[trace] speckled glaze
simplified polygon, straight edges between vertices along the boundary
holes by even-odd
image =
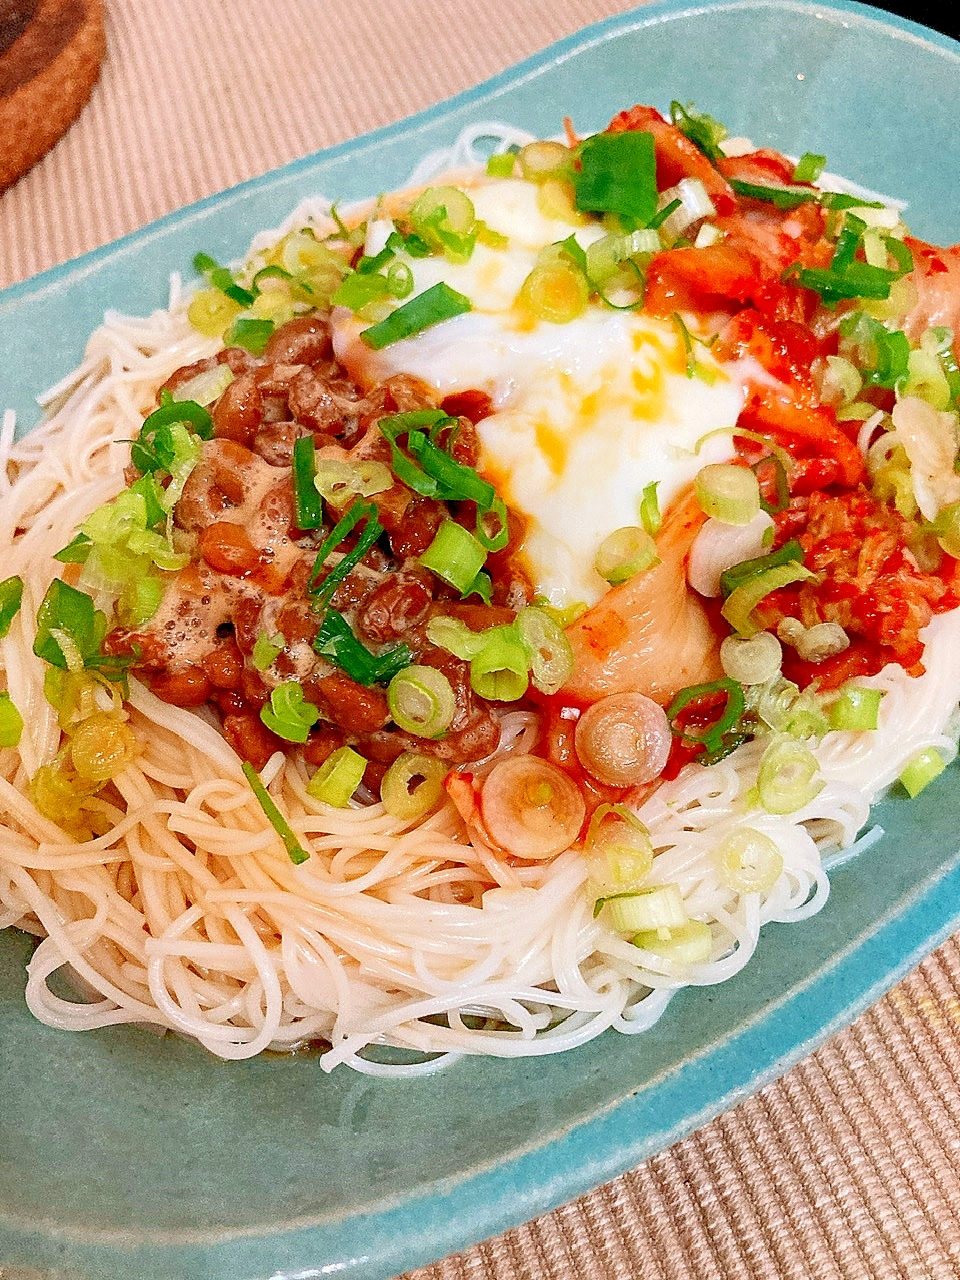
[[[125,1278],[234,1280],[339,1275],[375,1280],[427,1262],[549,1209],[637,1163],[769,1081],[868,1005],[955,928],[960,920],[957,770],[952,767],[914,803],[893,796],[874,811],[884,837],[833,873],[831,898],[823,913],[801,927],[768,926],[751,967],[719,989],[683,992],[652,1031],[634,1040],[612,1034],[561,1057],[516,1062],[468,1060],[429,1080],[371,1081],[340,1069],[327,1077],[310,1056],[224,1065],[187,1043],[124,1027],[80,1036],[51,1031],[30,1019],[21,996],[29,941],[11,931],[0,937],[0,1264],[73,1280]],[[585,132],[631,102],[691,101],[762,145],[827,154],[831,168],[878,190],[910,195],[909,222],[918,234],[943,242],[960,239],[959,164],[960,45],[862,5],[734,0],[705,4],[656,3],[598,25],[466,94],[403,123],[299,162],[164,219],[133,236],[0,294],[0,403],[15,407],[25,427],[36,421],[35,396],[78,362],[85,337],[109,306],[137,313],[163,304],[169,272],[186,269],[198,244],[224,261],[241,255],[254,231],[277,223],[303,196],[320,191],[349,200],[402,182],[420,154],[451,141],[468,121],[498,119],[550,135],[568,113]]]

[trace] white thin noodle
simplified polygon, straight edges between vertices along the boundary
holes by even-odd
[[[714,767],[688,766],[639,809],[658,849],[651,883],[679,883],[690,915],[712,927],[713,959],[685,969],[628,943],[594,918],[581,855],[573,849],[549,862],[513,867],[469,840],[449,805],[412,828],[387,816],[379,804],[338,811],[309,797],[303,764],[276,755],[263,775],[311,858],[294,866],[241,774],[239,760],[207,718],[161,702],[132,681],[129,716],[143,750],[111,790],[115,827],[102,838],[76,843],[36,812],[27,798],[28,780],[59,748],[56,717],[43,695],[43,664],[31,654],[33,618],[57,565],[51,555],[70,540],[83,516],[122,487],[127,441],[155,402],[156,389],[175,369],[216,349],[189,327],[176,278],[169,309],[140,320],[111,313],[90,340],[81,367],[47,396],[48,418],[42,426],[17,443],[12,413],[0,425],[0,543],[5,549],[4,576],[18,572],[25,581],[24,606],[0,647],[0,673],[26,725],[20,750],[0,750],[0,927],[19,926],[41,938],[29,966],[26,1000],[38,1020],[71,1030],[134,1022],[172,1029],[228,1059],[325,1040],[324,1068],[343,1063],[373,1074],[431,1071],[467,1052],[513,1057],[559,1052],[612,1028],[631,1035],[653,1025],[678,987],[721,982],[749,961],[763,923],[800,921],[822,907],[829,891],[820,851],[850,847],[868,816],[869,804],[922,746],[954,751],[948,728],[960,694],[960,614],[943,615],[927,630],[926,675],[913,680],[891,667],[871,681],[886,690],[880,729],[874,734],[831,733],[818,750],[825,786],[803,811],[779,818],[746,807],[763,744],[748,744]],[[728,830],[743,821],[768,833],[783,853],[784,871],[768,893],[738,894],[722,887],[709,853]],[[477,160],[476,147],[526,140],[514,130],[483,124],[466,133],[452,153],[430,156],[417,177]],[[503,749],[529,750],[530,726],[521,713],[506,720]],[[84,999],[64,999],[51,989],[50,978],[65,966]],[[398,1063],[368,1053],[377,1043],[413,1052]],[[327,206],[318,200],[289,220],[322,219]]]

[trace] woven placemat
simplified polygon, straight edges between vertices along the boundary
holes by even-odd
[[[953,938],[861,1019],[776,1083],[647,1163],[565,1207],[451,1258],[409,1274],[408,1280],[562,1280],[624,1276],[653,1280],[772,1278],[949,1280],[960,1272],[960,951]],[[100,84],[78,122],[46,158],[0,198],[0,288],[121,235],[173,209],[287,161],[405,116],[488,77],[589,23],[634,6],[614,0],[278,0],[107,0],[108,52]]]

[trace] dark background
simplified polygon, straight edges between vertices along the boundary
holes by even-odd
[[[940,0],[939,4],[916,3],[912,4],[905,0],[867,0],[876,7],[911,19],[955,38],[960,38],[960,7],[955,0]]]

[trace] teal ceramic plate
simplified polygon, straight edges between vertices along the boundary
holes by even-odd
[[[752,966],[723,987],[680,994],[653,1031],[632,1040],[611,1034],[565,1056],[522,1062],[468,1061],[420,1082],[375,1081],[338,1070],[328,1078],[309,1057],[223,1064],[190,1045],[127,1028],[75,1036],[33,1023],[21,997],[28,940],[8,932],[0,941],[0,1263],[58,1277],[240,1280],[317,1276],[386,1277],[452,1252],[574,1197],[656,1152],[773,1078],[873,1001],[960,924],[960,807],[953,767],[914,803],[891,797],[875,811],[885,837],[834,873],[832,897],[822,913],[804,925],[767,927]],[[254,230],[276,224],[305,194],[320,191],[349,199],[400,183],[423,152],[450,142],[467,122],[495,118],[550,135],[566,113],[586,132],[632,102],[691,101],[761,144],[826,153],[831,168],[879,190],[908,196],[914,231],[942,243],[959,239],[960,45],[863,6],[784,0],[722,0],[692,5],[657,3],[589,29],[479,88],[397,126],[304,160],[165,219],[125,240],[0,294],[0,402],[35,420],[34,396],[72,366],[106,306],[141,312],[163,302],[170,270],[184,270],[198,246],[224,260],[240,255]]]

